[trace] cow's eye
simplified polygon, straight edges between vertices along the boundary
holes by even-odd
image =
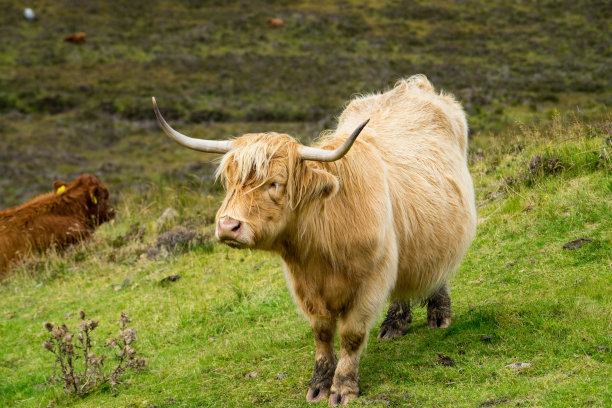
[[[273,182],[271,183],[270,183],[268,187],[269,187],[269,189],[273,190],[277,190],[279,186],[279,183]]]

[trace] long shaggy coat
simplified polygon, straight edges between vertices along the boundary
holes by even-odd
[[[0,210],[0,276],[8,271],[9,264],[22,258],[36,251],[41,251],[54,247],[60,250],[87,237],[96,229],[98,225],[113,218],[116,212],[109,202],[109,191],[95,175],[84,174],[69,184],[59,180],[54,183],[54,191],[37,197],[26,203],[16,207]]]

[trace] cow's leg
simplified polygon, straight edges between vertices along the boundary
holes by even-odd
[[[412,322],[412,318],[410,306],[410,301],[406,300],[393,300],[390,305],[385,319],[381,325],[379,335],[378,333],[378,338],[391,339],[403,336],[408,330],[408,324]]]
[[[373,309],[368,310],[365,304],[361,306],[358,305],[345,315],[340,318],[338,328],[341,349],[339,359],[334,376],[329,403],[333,406],[340,404],[344,405],[349,403],[357,398],[359,394],[359,381],[358,370],[361,353],[367,341],[369,329],[379,309],[377,304]],[[384,303],[384,297],[380,302]]]
[[[309,384],[309,389],[307,395],[307,402],[315,402],[328,397],[332,383],[334,374],[336,367],[336,362],[334,352],[334,345],[335,319],[326,319],[310,318],[311,326],[314,336],[316,348],[315,361],[313,374]]]
[[[427,301],[427,314],[428,324],[430,328],[446,328],[450,326],[451,320],[451,302],[449,290],[446,283],[431,295]]]

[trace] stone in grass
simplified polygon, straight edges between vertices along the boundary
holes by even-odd
[[[276,381],[279,381],[287,377],[288,375],[288,373],[282,373],[278,374],[275,378]]]
[[[250,378],[254,378],[258,376],[259,372],[257,371],[253,371],[248,373],[243,376],[248,379]]]
[[[563,245],[563,249],[569,250],[573,250],[581,248],[581,247],[590,243],[594,240],[590,238],[580,238],[575,240],[574,240],[567,243]]]
[[[25,10],[24,8],[24,18],[29,21],[33,21],[36,19],[36,15],[34,11],[30,8],[26,8]]]

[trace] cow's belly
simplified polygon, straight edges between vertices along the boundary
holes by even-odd
[[[392,296],[398,298],[423,299],[445,282],[455,273],[475,233],[476,215],[472,183],[466,168],[461,187],[451,181],[436,189],[432,188],[429,195],[411,196],[410,193],[404,195],[404,201],[399,201],[394,209],[398,242],[398,273],[397,282]]]

